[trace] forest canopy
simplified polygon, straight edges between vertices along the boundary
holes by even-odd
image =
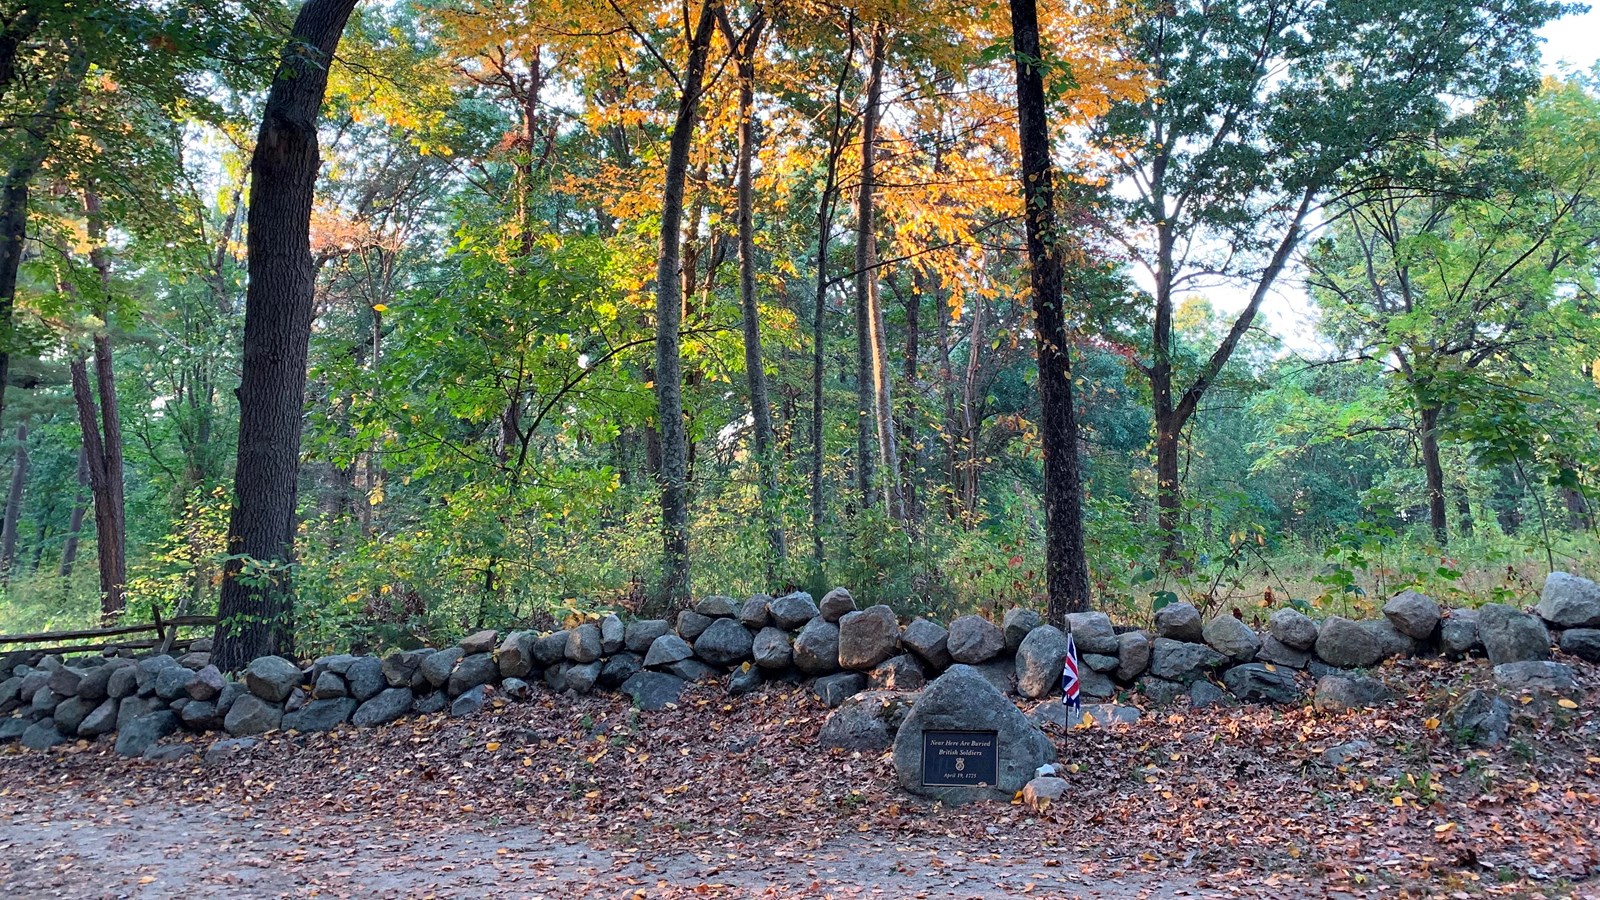
[[[1061,445],[1041,403],[1041,368],[1068,386],[1090,603],[1136,620],[1180,597],[1212,611],[1278,599],[1338,611],[1408,585],[1469,603],[1526,596],[1547,569],[1593,570],[1600,455],[1600,320],[1594,285],[1600,235],[1600,70],[1545,74],[1537,31],[1571,9],[1535,0],[1293,0],[1040,4],[1036,59],[1013,44],[1017,5],[938,2],[341,0],[210,2],[0,0],[0,421],[10,487],[0,539],[0,631],[217,611],[227,590],[280,590],[292,599],[292,639],[305,649],[408,646],[470,629],[666,608],[686,597],[846,586],[905,615],[1046,606],[1046,458]],[[1037,75],[1055,199],[1043,244],[1018,107]],[[236,501],[250,482],[277,503],[282,559],[227,539],[254,510]],[[1036,304],[1041,247],[1061,265],[1058,307]],[[300,171],[309,193],[261,189]]]

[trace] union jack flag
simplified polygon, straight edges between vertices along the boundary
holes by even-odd
[[[1070,709],[1076,709],[1080,708],[1079,662],[1074,640],[1070,632],[1067,636],[1067,651],[1064,662],[1062,681],[1063,697],[1064,705]]]

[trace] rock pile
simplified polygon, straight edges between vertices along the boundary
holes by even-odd
[[[1568,690],[1573,683],[1572,667],[1553,660],[1552,645],[1575,657],[1600,662],[1600,585],[1560,572],[1547,579],[1535,615],[1495,603],[1476,610],[1446,610],[1424,595],[1407,590],[1387,602],[1381,619],[1359,621],[1333,616],[1319,622],[1292,608],[1276,610],[1260,633],[1230,614],[1207,621],[1188,603],[1173,603],[1156,612],[1152,632],[1116,627],[1104,613],[1073,613],[1063,630],[1043,623],[1032,610],[1011,610],[998,625],[980,616],[963,616],[945,626],[922,617],[903,624],[886,605],[859,609],[849,590],[835,589],[818,603],[805,592],[747,598],[707,597],[674,619],[623,621],[615,615],[549,634],[481,631],[448,648],[395,651],[384,657],[334,655],[303,664],[276,657],[259,658],[233,677],[211,665],[206,641],[182,656],[59,658],[44,654],[13,654],[0,661],[0,742],[18,740],[31,749],[115,734],[117,752],[132,755],[177,753],[158,743],[175,732],[224,731],[237,738],[277,730],[311,731],[384,725],[408,714],[468,715],[484,707],[495,692],[510,700],[526,699],[539,681],[555,691],[620,690],[642,709],[658,710],[675,703],[688,682],[726,677],[730,694],[749,693],[765,681],[810,682],[818,698],[832,708],[869,689],[881,695],[840,714],[839,745],[888,748],[916,692],[956,664],[1002,693],[1037,699],[1058,693],[1069,631],[1081,655],[1081,689],[1090,701],[1108,699],[1119,690],[1139,690],[1158,703],[1189,693],[1194,703],[1311,701],[1320,707],[1365,706],[1384,701],[1383,684],[1356,672],[1396,655],[1437,652],[1452,658],[1483,654],[1506,690]]]

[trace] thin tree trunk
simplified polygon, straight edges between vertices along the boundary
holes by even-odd
[[[959,496],[959,435],[954,374],[951,356],[951,315],[944,302],[937,303],[936,337],[939,354],[939,381],[942,406],[942,430],[945,447],[946,512],[952,521],[960,517]]]
[[[119,512],[111,507],[107,473],[104,464],[105,452],[100,429],[100,419],[86,362],[82,357],[75,357],[69,364],[73,393],[82,436],[84,450],[88,460],[89,481],[95,509],[95,521],[99,567],[102,618],[108,619],[123,609],[122,582],[114,577],[121,559]]]
[[[1448,543],[1447,512],[1443,471],[1437,435],[1438,421],[1441,410],[1438,406],[1422,405],[1419,409],[1420,427],[1418,435],[1426,478],[1430,528],[1434,539],[1442,546]]]
[[[851,66],[848,58],[834,86],[828,160],[818,201],[816,266],[812,334],[813,340],[811,382],[812,400],[810,430],[811,446],[810,475],[811,535],[815,573],[819,578],[824,574],[825,552],[822,530],[825,510],[823,487],[824,459],[824,354],[828,277],[828,261],[833,220],[838,200],[838,167],[846,142],[843,102],[844,85]],[[852,16],[849,20],[849,46],[851,57],[857,47]]]
[[[77,473],[73,504],[58,572],[62,579],[70,578],[75,564],[86,506],[84,490],[89,484],[87,449],[81,446],[78,456]]]
[[[28,208],[31,183],[47,157],[60,110],[72,102],[87,71],[87,57],[80,47],[74,46],[63,70],[51,84],[41,108],[18,129],[22,135],[0,188],[0,416],[4,411],[4,394],[9,375],[10,355],[13,340],[16,285],[27,234]]]
[[[92,336],[95,373],[95,388],[98,395],[101,459],[91,462],[101,473],[98,492],[105,496],[96,500],[97,554],[100,570],[102,595],[106,598],[103,613],[108,616],[123,611],[126,580],[126,524],[123,449],[120,413],[109,334],[110,322],[110,263],[106,247],[106,227],[98,194],[91,188],[85,191],[84,197],[91,263],[98,275],[100,290],[95,306],[103,327]]]
[[[706,0],[689,43],[689,56],[682,75],[682,90],[669,143],[661,210],[660,250],[656,271],[656,365],[655,378],[658,426],[661,437],[660,501],[662,513],[663,555],[660,598],[669,603],[681,602],[690,595],[690,564],[688,542],[688,444],[684,418],[681,335],[684,296],[680,282],[681,240],[684,198],[690,152],[720,0]]]
[[[18,526],[28,465],[27,441],[28,437],[27,422],[18,423],[16,435],[17,450],[4,513],[3,525],[0,525],[0,578],[9,581],[15,561]]]
[[[757,147],[754,111],[755,58],[765,25],[764,14],[759,12],[736,49],[739,81],[739,145],[736,163],[739,282],[745,363],[752,419],[754,453],[762,499],[763,515],[767,522],[769,545],[765,574],[769,585],[773,584],[787,556],[786,540],[781,517],[771,411],[764,366],[756,288],[756,258],[753,215],[753,162]],[[730,44],[737,40],[724,17],[722,21]]]
[[[960,501],[968,523],[973,523],[972,514],[976,511],[979,486],[979,470],[978,449],[982,420],[977,392],[981,363],[981,351],[984,344],[984,306],[982,297],[974,294],[968,339],[968,358],[962,384],[960,445],[962,457],[959,462],[960,480]]]
[[[879,455],[878,460],[889,515],[904,525],[906,516],[892,393],[892,372],[887,361],[887,344],[881,299],[876,243],[875,184],[876,143],[881,110],[882,81],[885,58],[885,28],[881,24],[873,32],[868,93],[868,121],[864,124],[862,174],[858,207],[857,286],[867,314],[873,409]]]
[[[875,504],[873,446],[878,362],[873,299],[876,289],[876,249],[873,187],[876,137],[880,110],[883,63],[883,28],[881,24],[874,27],[869,43],[868,56],[869,71],[862,120],[859,180],[857,191],[855,267],[857,366],[856,473],[857,488],[864,508]]]
[[[268,95],[252,161],[247,244],[249,268],[241,384],[238,390],[240,417],[235,486],[213,659],[223,670],[237,669],[258,656],[293,653],[293,599],[288,567],[293,557],[299,453],[310,329],[314,315],[315,268],[309,245],[311,207],[320,160],[316,130],[331,61],[356,0],[306,0],[299,12]]]
[[[1066,614],[1089,608],[1090,590],[1084,544],[1077,425],[1063,304],[1063,237],[1057,229],[1046,103],[1041,74],[1042,57],[1035,0],[1009,0],[1017,71],[1017,96],[1026,232],[1037,343],[1042,411],[1040,430],[1044,461],[1044,493],[1046,544],[1047,619],[1058,627],[1064,626]]]

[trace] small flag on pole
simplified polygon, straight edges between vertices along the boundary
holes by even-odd
[[[1076,709],[1080,708],[1079,662],[1074,640],[1070,632],[1067,636],[1067,651],[1064,663],[1062,680],[1063,698],[1064,705],[1070,709]]]

